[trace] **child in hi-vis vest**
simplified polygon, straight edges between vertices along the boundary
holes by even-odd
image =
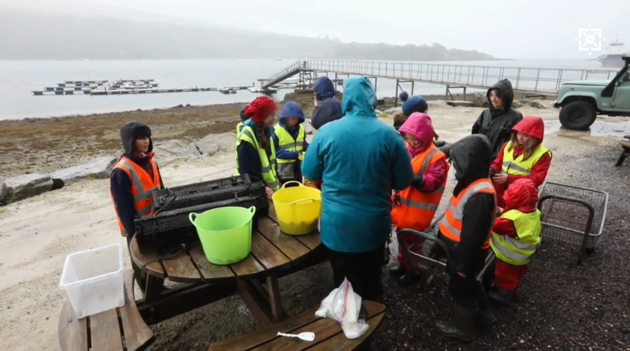
[[[404,137],[414,173],[414,177],[410,186],[404,190],[394,193],[393,200],[393,207],[391,213],[393,226],[398,230],[405,229],[411,229],[422,232],[429,228],[442,197],[446,183],[449,168],[445,155],[432,143],[435,133],[431,119],[426,113],[414,112],[398,130]],[[390,270],[390,275],[398,277],[398,284],[407,285],[419,280],[420,276],[414,273],[401,248],[399,248],[398,260],[399,265]],[[409,246],[419,238],[411,234],[403,234],[402,238],[404,242],[400,243]]]
[[[533,181],[529,179],[523,178],[515,181],[504,193],[504,198],[506,206],[502,211],[501,216],[494,221],[491,245],[496,257],[495,278],[495,285],[498,290],[488,293],[491,299],[508,305],[513,298],[520,282],[527,273],[530,259],[537,249],[541,239],[541,213],[536,207],[538,200],[538,190]]]
[[[498,204],[501,208],[505,206],[502,195],[505,190],[518,179],[530,179],[537,188],[543,184],[551,163],[552,155],[550,151],[542,145],[544,134],[544,122],[540,117],[526,116],[512,129],[511,140],[504,144],[504,145],[492,164],[490,172],[496,191]]]
[[[281,184],[291,181],[295,181],[302,182],[301,161],[308,147],[305,130],[303,125],[304,119],[303,111],[297,103],[290,101],[285,104],[280,112],[279,123],[275,127],[272,136],[275,145],[277,162],[277,174]]]

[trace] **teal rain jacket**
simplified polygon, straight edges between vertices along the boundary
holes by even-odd
[[[403,140],[395,129],[377,119],[375,112],[376,95],[371,83],[367,77],[353,77],[346,80],[342,102],[343,118],[324,125],[316,134],[303,161],[302,170],[304,177],[312,181],[323,181],[322,189],[321,240],[323,244],[334,251],[356,253],[372,251],[385,243],[391,230],[391,220],[390,213],[392,206],[391,198],[392,190],[402,190],[408,187],[413,176],[410,158]]]

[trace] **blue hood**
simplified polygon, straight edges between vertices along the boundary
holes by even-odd
[[[352,77],[345,80],[344,89],[342,104],[341,103],[342,111],[346,117],[351,116],[372,117],[376,118],[375,111],[375,106],[377,101],[373,86],[370,81],[366,76]]]
[[[325,99],[335,96],[335,88],[333,82],[327,77],[320,77],[316,82],[313,89],[315,94],[318,101],[322,101]]]
[[[305,119],[304,114],[298,103],[292,101],[288,101],[283,107],[280,113],[279,120],[279,124],[285,126],[285,119],[293,117],[297,117],[299,119],[299,123],[303,123]]]

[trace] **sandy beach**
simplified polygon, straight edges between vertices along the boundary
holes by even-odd
[[[630,346],[630,315],[626,296],[630,273],[623,263],[628,260],[630,202],[627,198],[630,161],[620,168],[612,167],[621,150],[617,145],[618,135],[630,133],[630,118],[600,118],[593,128],[598,134],[560,130],[555,108],[538,109],[525,106],[520,109],[524,115],[538,115],[545,119],[547,129],[544,143],[554,154],[548,180],[607,191],[610,196],[605,232],[596,252],[580,267],[575,266],[572,246],[550,245],[538,255],[522,288],[523,301],[509,308],[498,309],[499,326],[482,334],[469,346],[438,337],[430,324],[448,308],[450,299],[444,282],[438,282],[428,291],[400,287],[383,274],[389,318],[373,345],[375,350],[459,349],[463,350],[550,349],[623,349]],[[66,297],[58,285],[64,259],[69,253],[125,241],[118,232],[107,179],[86,179],[57,190],[0,208],[0,307],[4,321],[0,334],[0,350],[58,350],[57,325],[59,312]],[[43,173],[83,163],[96,156],[116,155],[120,147],[118,128],[129,120],[140,120],[152,127],[157,159],[166,187],[230,176],[234,168],[234,153],[228,151],[235,141],[234,130],[241,104],[200,106],[71,117],[0,122],[0,179],[27,173]],[[238,297],[234,296],[153,326],[157,338],[149,350],[206,350],[211,342],[257,330],[258,325]],[[284,309],[292,316],[318,304],[332,288],[329,266],[324,264],[280,280]],[[435,101],[429,111],[441,139],[454,141],[468,134],[472,124],[483,109],[474,107],[451,107]],[[195,141],[212,133],[226,145],[219,154],[194,158],[160,154],[159,145],[170,140]],[[303,102],[309,117],[311,106]],[[450,176],[449,189],[455,184]],[[130,268],[128,256],[124,263]]]

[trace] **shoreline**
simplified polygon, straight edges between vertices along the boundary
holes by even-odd
[[[224,103],[198,106],[190,105],[180,105],[168,108],[140,109],[115,112],[60,116],[45,118],[28,118],[16,120],[0,120],[0,178],[7,178],[19,175],[34,173],[44,174],[89,162],[96,157],[109,156],[120,150],[119,131],[120,127],[130,121],[139,120],[151,127],[154,141],[158,144],[168,140],[177,140],[183,143],[191,143],[212,134],[233,133],[235,125],[240,121],[240,110],[245,103]],[[306,117],[310,118],[314,107],[312,92],[285,95],[285,101],[291,100],[300,103]],[[445,95],[426,95],[425,99],[430,102],[430,111],[438,111],[442,108],[452,108],[443,103]],[[385,104],[377,107],[381,112],[394,106],[394,97],[384,98]],[[467,101],[479,100],[480,94],[467,94]],[[462,100],[462,94],[452,96],[457,100]],[[464,107],[468,109],[476,107]]]
[[[174,106],[166,107],[136,108],[129,108],[117,110],[86,112],[88,113],[56,114],[50,115],[43,117],[24,117],[0,119],[0,129],[4,123],[15,123],[64,118],[83,118],[96,117],[100,115],[109,115],[119,113],[128,113],[144,111],[154,111],[158,112],[166,110],[185,107],[200,108],[212,108],[215,106],[241,106],[247,104],[258,96],[257,95],[248,100],[239,102],[222,102],[214,104],[181,104]],[[416,92],[412,95],[420,95],[427,101],[436,101],[447,100],[446,94],[431,94],[423,95]],[[280,104],[286,101],[286,96],[293,96],[294,90],[288,90],[280,94],[269,96]],[[385,107],[393,107],[395,96],[387,96],[379,99],[385,100]],[[477,91],[471,91],[466,94],[466,101],[473,101],[473,97],[483,93]],[[464,95],[460,93],[452,94],[453,100],[463,100]],[[307,102],[301,98],[300,93],[297,93],[299,102],[304,102],[312,104],[312,99]],[[515,100],[522,99],[522,94],[515,93]],[[535,100],[550,100],[543,97]],[[376,109],[383,110],[383,106],[380,106]]]

